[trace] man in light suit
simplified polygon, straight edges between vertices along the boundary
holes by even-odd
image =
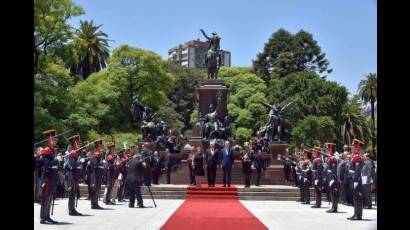
[[[230,149],[230,145],[229,141],[226,141],[224,145],[224,148],[221,149],[219,153],[219,164],[222,165],[223,173],[223,187],[227,187],[226,186],[227,183],[229,188],[230,187],[231,179],[231,175],[232,165],[234,162],[233,151],[231,147]]]

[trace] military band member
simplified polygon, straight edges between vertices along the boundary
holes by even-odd
[[[311,162],[310,161],[308,156],[312,154],[311,153],[309,150],[305,149],[304,152],[304,158],[302,166],[302,183],[303,197],[302,204],[310,204],[310,188],[312,180]]]
[[[241,158],[243,165],[242,169],[245,176],[245,187],[250,187],[251,181],[252,170],[252,166],[254,155],[253,149],[252,151],[248,142],[245,142],[244,145],[244,150],[241,155]]]
[[[361,149],[363,144],[365,143],[360,140],[354,138],[353,142],[354,150],[350,166],[349,171],[352,175],[352,184],[353,198],[354,210],[354,214],[353,216],[348,218],[348,219],[353,220],[362,220],[363,202],[363,192],[361,172],[363,165],[363,161],[360,155]]]
[[[331,209],[327,210],[327,212],[331,213],[335,213],[337,212],[338,204],[338,200],[339,182],[337,174],[337,160],[335,156],[332,154],[334,154],[336,145],[333,143],[326,143],[327,147],[328,161],[327,174],[327,178],[328,186],[330,193],[332,205]]]
[[[127,171],[127,176],[125,180],[127,191],[128,189],[129,201],[129,208],[134,208],[135,201],[135,197],[137,197],[137,204],[139,208],[145,208],[141,194],[141,190],[140,186],[144,183],[144,179],[145,169],[146,163],[145,162],[141,160],[141,154],[134,154],[134,156],[127,162],[126,166],[128,173]]]
[[[48,130],[43,132],[44,139],[48,139],[48,145],[41,150],[41,155],[39,165],[41,167],[42,173],[40,180],[39,195],[41,199],[40,218],[40,223],[43,224],[51,223],[54,224],[59,223],[50,218],[50,212],[53,198],[54,198],[56,188],[58,180],[58,165],[59,163],[55,156],[55,147],[58,141],[56,136],[56,132],[53,128],[53,130]]]
[[[319,153],[320,149],[320,148],[315,146],[313,149],[312,154],[314,158],[313,161],[312,165],[313,179],[313,184],[315,189],[316,195],[316,201],[315,205],[312,206],[312,208],[320,208],[321,206],[321,195],[323,184],[323,170],[324,170],[321,158]]]
[[[98,198],[101,191],[101,184],[102,176],[104,168],[104,163],[102,157],[102,152],[103,144],[102,140],[98,140],[94,142],[96,149],[96,150],[90,160],[90,165],[91,171],[90,176],[91,198],[91,208],[94,209],[104,209],[98,205]]]
[[[114,205],[115,203],[111,200],[111,196],[115,181],[117,180],[118,176],[116,169],[117,165],[115,164],[116,156],[115,148],[115,144],[108,144],[107,147],[109,151],[109,153],[106,160],[107,176],[107,190],[106,195],[104,200],[106,205]]]
[[[69,215],[76,216],[81,216],[82,214],[78,212],[75,208],[75,201],[77,193],[79,190],[79,181],[81,173],[81,163],[79,159],[79,135],[77,135],[69,137],[69,141],[71,146],[71,150],[69,153],[67,161],[67,166],[66,168],[68,172],[68,182],[67,184],[69,196],[68,199],[68,205]]]
[[[210,147],[205,153],[205,165],[207,176],[208,183],[208,187],[215,187],[216,175],[217,169],[217,165],[219,161],[219,150],[215,148],[215,143],[211,143],[210,146]]]

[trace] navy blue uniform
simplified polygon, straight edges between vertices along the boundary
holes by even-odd
[[[70,213],[76,212],[75,207],[75,196],[76,196],[79,189],[79,182],[81,174],[81,164],[79,161],[78,155],[74,153],[75,154],[71,153],[68,157],[67,165],[66,169],[68,172],[68,177],[67,184],[68,188],[69,196],[68,208]]]
[[[320,157],[314,159],[312,166],[313,177],[312,179],[316,194],[316,202],[314,206],[311,207],[315,208],[320,208],[321,206],[321,194],[323,183],[323,172],[324,168],[322,163]]]
[[[51,220],[50,216],[51,204],[53,197],[55,193],[58,181],[58,165],[59,163],[54,154],[54,150],[52,148],[46,147],[51,152],[50,154],[41,156],[39,164],[42,172],[39,185],[39,193],[42,199],[41,201],[40,220]]]
[[[302,203],[306,204],[310,204],[310,187],[312,183],[312,172],[310,166],[310,162],[309,160],[305,160],[302,167],[301,178],[303,194],[303,198]]]
[[[337,174],[337,163],[336,159],[332,156],[329,160],[329,164],[327,170],[327,181],[331,199],[332,203],[332,208],[327,212],[337,212],[338,204],[338,196],[339,186],[339,182]]]
[[[100,157],[93,156],[90,160],[90,170],[91,168],[90,177],[91,197],[91,207],[94,208],[99,208],[98,201],[98,197],[101,190],[101,185],[103,170],[103,162],[100,154]]]
[[[363,188],[362,184],[361,171],[363,166],[363,162],[361,159],[355,161],[352,159],[349,170],[352,176],[352,183],[351,183],[353,194],[354,214],[353,219],[361,219],[362,217],[363,203]]]

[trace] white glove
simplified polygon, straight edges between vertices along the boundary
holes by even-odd
[[[103,161],[102,159],[102,163],[105,164],[106,162],[105,158]]]
[[[58,166],[56,165],[54,166],[53,166],[50,168],[57,169],[58,169]]]
[[[349,173],[353,174],[355,171],[353,170],[349,170]]]
[[[327,170],[328,174],[329,173],[333,172],[331,170]]]
[[[354,182],[354,189],[358,186],[358,182]]]
[[[84,163],[85,161],[84,157],[83,159],[82,157],[80,160],[81,163]]]
[[[307,178],[304,178],[304,182],[308,181],[307,180]]]
[[[314,184],[317,186],[318,182],[318,180],[315,180]]]
[[[334,180],[331,180],[329,183],[330,188],[334,182]]]
[[[116,165],[120,165],[120,161],[119,163],[117,160]]]
[[[78,165],[77,169],[81,169],[83,167],[79,166]]]
[[[60,156],[57,156],[57,160],[60,162],[64,159]]]

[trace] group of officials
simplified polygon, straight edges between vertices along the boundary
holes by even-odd
[[[361,150],[364,143],[360,140],[354,138],[352,154],[349,151],[349,146],[345,145],[343,154],[339,155],[336,150],[334,143],[325,143],[325,151],[321,148],[316,146],[309,150],[304,148],[303,154],[300,154],[298,162],[292,165],[292,161],[288,157],[285,161],[285,165],[291,165],[296,178],[296,183],[300,190],[300,201],[304,204],[310,204],[310,187],[314,186],[316,201],[312,208],[321,208],[322,193],[325,193],[327,198],[332,203],[332,207],[326,212],[333,213],[338,212],[338,203],[341,203],[354,206],[354,215],[347,219],[354,220],[362,220],[362,214],[363,206],[370,209],[372,208],[372,185],[375,181],[375,166],[368,153],[362,155]]]
[[[41,203],[40,214],[40,224],[54,224],[59,223],[49,217],[53,212],[56,190],[59,179],[59,172],[62,161],[65,174],[67,177],[65,190],[68,192],[68,211],[70,216],[81,216],[82,214],[76,210],[77,203],[79,196],[79,186],[80,180],[86,181],[88,188],[89,198],[91,202],[91,209],[103,209],[98,203],[101,190],[102,181],[104,176],[106,183],[106,189],[104,195],[103,202],[107,205],[115,205],[114,200],[123,201],[126,195],[129,199],[129,207],[134,209],[135,197],[137,198],[137,207],[144,208],[140,187],[142,185],[150,186],[152,182],[157,185],[161,169],[165,166],[164,170],[168,172],[168,183],[170,178],[169,173],[172,166],[168,148],[164,163],[161,162],[157,152],[152,153],[148,148],[146,143],[142,145],[142,150],[138,153],[134,144],[130,149],[123,149],[117,154],[115,148],[115,143],[107,144],[105,152],[103,141],[99,139],[93,142],[85,144],[80,148],[80,136],[76,135],[69,138],[70,144],[66,154],[62,160],[58,153],[58,137],[55,130],[48,130],[43,132],[43,135],[48,144],[39,150],[39,156],[35,158],[36,171],[35,176],[35,198]],[[91,151],[91,146],[95,147],[95,151]]]
[[[187,161],[189,170],[190,182],[191,186],[201,186],[201,179],[205,174],[206,171],[208,187],[215,187],[216,176],[217,168],[222,169],[222,187],[230,187],[231,183],[231,174],[234,163],[234,149],[230,145],[230,141],[226,141],[222,147],[218,147],[212,142],[210,143],[209,148],[203,151],[202,147],[198,146],[196,148],[192,148],[193,151],[189,154]],[[261,173],[265,168],[265,162],[262,157],[262,145],[258,145],[259,142],[255,142],[256,144],[253,149],[249,142],[245,142],[244,148],[241,152],[242,170],[245,176],[245,187],[250,187],[252,171],[256,170],[257,174],[257,178],[255,182],[256,187],[260,185],[261,177]]]

